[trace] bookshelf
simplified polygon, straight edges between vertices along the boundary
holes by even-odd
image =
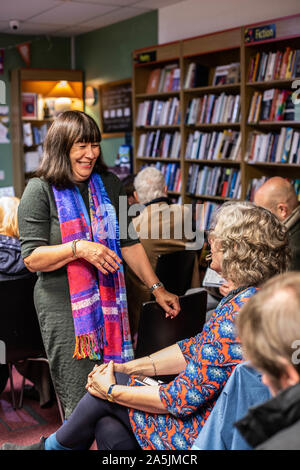
[[[73,70],[41,69],[13,69],[11,73],[11,121],[13,176],[13,183],[16,196],[21,197],[27,181],[33,174],[41,158],[43,141],[48,129],[58,113],[66,108],[83,110],[83,75],[81,71]]]
[[[133,52],[133,96],[134,128],[134,171],[138,172],[144,165],[177,165],[177,178],[180,172],[181,184],[174,193],[182,203],[198,202],[209,207],[233,199],[245,199],[249,193],[250,181],[277,175],[295,180],[300,179],[300,110],[292,110],[287,98],[296,90],[291,88],[295,80],[300,80],[300,14],[246,26],[137,50]],[[246,43],[246,29],[271,25],[276,29],[276,38]],[[170,102],[168,109],[177,117],[174,122],[165,111],[165,120],[155,120],[149,108],[159,109],[155,101]],[[181,140],[175,156],[171,151],[162,153],[160,146],[167,132]],[[285,163],[278,156],[277,161],[271,158],[271,150],[275,154],[274,144],[284,132],[282,139],[288,153]],[[179,88],[172,90],[169,84],[163,92],[163,71],[169,70],[176,71],[177,84],[179,79]],[[261,149],[260,159],[248,159],[253,137],[265,146],[265,155]],[[274,93],[276,99],[281,96],[281,114],[273,110],[274,117],[270,120],[267,111],[271,110]],[[204,171],[208,176],[208,187],[199,183]],[[256,120],[249,119],[251,104],[256,114]],[[260,109],[253,103],[254,95],[260,97]],[[142,107],[147,120],[139,120]],[[150,58],[149,62],[140,62],[142,56]],[[148,140],[148,147],[142,145],[141,140]],[[224,188],[233,183],[237,186]],[[292,147],[295,157],[290,155]],[[148,102],[148,111],[144,106]],[[214,179],[209,181],[209,174]]]

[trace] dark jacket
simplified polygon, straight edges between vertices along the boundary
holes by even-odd
[[[300,450],[300,381],[299,383],[280,392],[277,396],[258,406],[251,408],[246,416],[235,424],[246,441],[257,450]]]
[[[288,229],[290,240],[291,251],[292,257],[290,266],[289,270],[294,271],[300,271],[300,206],[298,206],[292,213],[284,222],[284,224]]]
[[[21,252],[20,243],[18,239],[8,236],[4,235],[0,235],[0,281],[12,280],[17,279],[31,275],[25,266],[23,260],[21,256]]]

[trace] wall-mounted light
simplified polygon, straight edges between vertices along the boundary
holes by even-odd
[[[70,84],[66,80],[62,80],[55,85],[47,95],[47,98],[55,98],[55,102],[54,107],[56,113],[59,113],[70,110],[72,105],[72,99],[77,97],[77,96]]]

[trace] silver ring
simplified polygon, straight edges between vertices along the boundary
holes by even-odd
[[[106,261],[103,261],[103,263],[101,263],[102,268],[106,263]]]

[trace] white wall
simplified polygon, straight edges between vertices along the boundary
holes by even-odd
[[[159,9],[158,22],[158,36],[160,44],[209,33],[230,28],[295,14],[300,13],[300,0],[186,0],[177,4]]]

